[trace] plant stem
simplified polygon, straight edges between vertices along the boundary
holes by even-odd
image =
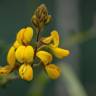
[[[40,34],[40,30],[41,31],[39,27],[37,31],[37,32],[36,45],[34,53],[34,60],[35,60],[38,47],[39,38]]]

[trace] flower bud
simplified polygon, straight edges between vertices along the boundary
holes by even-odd
[[[33,15],[32,18],[32,22],[35,27],[36,27],[40,26],[38,24],[38,18],[37,20],[36,15]]]
[[[41,51],[37,52],[36,56],[42,61],[44,65],[46,65],[52,61],[52,55],[49,53],[45,51]]]
[[[48,15],[46,21],[45,19],[45,24],[47,24],[51,21],[52,17],[51,15]]]
[[[60,71],[59,67],[53,64],[48,64],[50,65],[45,66],[45,69],[48,75],[51,79],[57,79],[60,75],[61,71]]]
[[[31,27],[27,27],[24,32],[23,37],[22,41],[23,39],[23,43],[27,44],[28,43],[32,40],[33,34],[33,29]]]
[[[20,44],[26,44],[30,43],[31,39],[32,41],[33,33],[33,29],[30,27],[26,27],[28,28],[22,28],[18,33],[16,39]]]
[[[33,16],[32,17],[32,22],[34,26],[38,29],[39,27],[41,30],[44,25],[45,24],[47,24],[51,21],[52,17],[51,15],[48,15],[48,11],[46,6],[43,4],[42,4],[38,7],[37,8]]]
[[[29,81],[33,79],[33,70],[31,66],[32,65],[26,64],[24,64],[20,66],[19,70],[19,74],[22,79]]]
[[[36,16],[39,21],[39,22],[43,22],[47,19],[48,15],[48,12],[46,6],[43,4],[42,4],[36,9],[35,14]]]
[[[17,60],[21,63],[25,62],[30,63],[33,61],[34,51],[32,47],[33,46],[25,46],[21,45],[23,46],[18,47],[15,54]]]

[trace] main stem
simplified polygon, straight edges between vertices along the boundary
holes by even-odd
[[[34,53],[34,59],[36,58],[37,48],[38,50],[38,45],[40,33],[40,30],[41,32],[40,28],[38,28],[36,41],[36,45]]]

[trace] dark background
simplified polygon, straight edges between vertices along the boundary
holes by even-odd
[[[62,7],[63,8],[65,8],[66,7],[62,6],[63,4],[67,2],[66,0],[23,0],[0,0],[0,43],[0,57],[1,65],[4,65],[6,56],[6,53],[14,40],[15,40],[16,33],[18,32],[20,28],[27,26],[29,26],[31,23],[31,17],[36,7],[42,3],[46,4],[48,8],[49,12],[53,17],[52,23],[48,25],[48,26],[45,31],[45,35],[49,33],[52,29],[58,29],[62,38],[65,37],[69,37],[70,30],[72,31],[73,30],[74,31],[74,29],[70,29],[67,34],[66,31],[66,30],[61,27],[60,27],[59,23],[63,24],[62,21],[63,23],[63,19],[61,20],[62,22],[58,21],[60,20],[60,15],[61,16],[63,16],[62,14],[64,14],[63,12],[64,9],[62,9],[62,11],[61,12],[59,6],[60,6],[60,2]],[[77,61],[77,56],[76,58],[72,56],[65,60],[66,61],[70,62],[70,64],[75,71],[81,83],[84,87],[86,92],[87,92],[88,96],[96,96],[96,74],[95,76],[96,70],[96,59],[95,61],[96,55],[96,38],[94,38],[87,41],[76,45],[79,47],[74,46],[71,51],[73,51],[73,54],[75,49],[79,51],[76,51],[76,57],[78,53],[79,55],[79,62],[78,66],[74,64],[74,63],[72,60],[72,65],[70,60],[73,59]],[[96,0],[68,0],[68,2],[68,3],[72,4],[76,2],[77,2],[75,7],[78,9],[76,14],[79,14],[75,16],[79,16],[78,17],[78,30],[75,30],[77,32],[86,34],[89,31],[96,31]],[[27,96],[27,93],[31,86],[32,86],[32,82],[30,83],[20,80],[15,80],[10,83],[9,83],[7,87],[2,88],[1,86],[0,91],[0,96]],[[56,96],[55,91],[54,89],[58,81],[50,81],[47,85],[44,91],[45,96]],[[61,96],[69,96],[65,87],[66,94]],[[65,21],[65,26],[72,26],[69,24],[67,24],[67,21]],[[61,45],[62,47],[62,42],[64,42],[64,39],[61,39]],[[73,6],[66,6],[71,8]],[[68,10],[69,12],[70,14],[70,10]],[[62,13],[58,15],[58,13]],[[68,14],[67,17],[68,15],[70,19],[70,17]],[[64,32],[61,31],[64,30]],[[71,47],[68,48],[71,49]],[[73,16],[74,18],[74,15],[72,15]],[[65,17],[61,17],[62,18],[63,18]],[[37,89],[38,91],[38,86]]]

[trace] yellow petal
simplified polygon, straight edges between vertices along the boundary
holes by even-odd
[[[24,37],[25,28],[22,28],[17,34],[16,40],[20,43],[22,43],[22,41]]]
[[[12,66],[16,65],[15,64],[16,59],[15,58],[15,48],[13,47],[11,47],[8,52],[7,59],[8,64]]]
[[[33,34],[33,29],[31,27],[27,27],[25,30],[24,34],[23,41],[25,44],[30,42],[32,40]]]
[[[49,53],[45,51],[39,51],[39,53],[38,51],[36,55],[44,64],[45,65],[46,65],[52,61],[52,55]]]
[[[51,36],[44,38],[40,41],[46,44],[50,44],[52,40],[52,36]]]
[[[7,65],[3,67],[0,67],[0,76],[7,75],[11,72],[12,68],[10,65]]]
[[[16,49],[21,45],[17,40],[16,40],[13,45]]]
[[[19,74],[22,79],[29,81],[33,79],[33,70],[31,66],[32,65],[26,64],[24,64],[20,66],[19,70]]]
[[[24,61],[28,63],[32,62],[33,60],[34,52],[34,48],[33,50],[32,46],[26,46],[25,50],[24,51]]]
[[[61,59],[69,55],[70,54],[69,50],[66,50],[61,48],[51,47],[51,49],[53,52],[53,53],[56,57]]]
[[[53,39],[53,44],[51,44],[55,47],[58,47],[59,43],[59,36],[58,32],[54,30],[54,31],[51,32],[51,35]]]
[[[21,63],[25,62],[24,61],[24,56],[25,46],[22,45],[18,47],[15,53],[16,59]]]
[[[48,75],[51,79],[57,79],[60,75],[61,71],[60,71],[59,67],[53,64],[48,64],[50,65],[45,66],[46,71]]]

